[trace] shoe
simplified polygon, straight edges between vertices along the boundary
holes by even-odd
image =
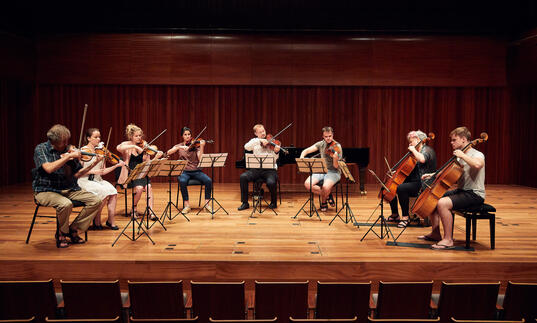
[[[421,235],[423,236],[418,236],[417,239],[426,241],[437,242],[441,240],[439,239],[435,239],[430,237],[426,235]]]
[[[239,211],[241,211],[249,208],[249,204],[247,203],[242,203],[238,208]]]
[[[277,207],[277,203],[270,203],[268,206],[269,209],[276,209]]]
[[[56,244],[57,248],[65,248],[69,247],[69,245],[66,238],[67,236],[61,233],[56,232],[58,233],[55,234]]]
[[[400,216],[397,214],[393,214],[391,215],[386,219],[388,223],[389,222],[399,222],[400,220]]]
[[[332,207],[335,207],[335,203],[332,193],[330,193],[327,199],[328,204]]]
[[[183,214],[187,214],[191,211],[191,207],[189,206],[187,206],[183,208],[181,212]]]
[[[326,202],[322,203],[320,205],[320,211],[325,212],[328,210],[328,203]]]
[[[69,235],[71,242],[71,244],[84,244],[86,241],[78,235],[77,231],[75,230],[70,229]]]
[[[116,225],[112,225],[107,221],[105,222],[106,226],[112,230],[117,230],[120,228]]]
[[[409,222],[409,220],[408,219],[404,219],[400,221],[399,222],[397,226],[399,228],[406,228],[408,226]]]
[[[209,213],[213,213],[213,210],[210,204],[208,204],[204,206],[205,210],[209,212]]]
[[[155,221],[159,220],[158,219],[158,217],[153,215],[153,216],[150,217],[150,220]]]

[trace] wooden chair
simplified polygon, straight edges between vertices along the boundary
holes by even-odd
[[[119,323],[120,321],[120,317],[118,316],[112,319],[52,319],[46,318],[46,323]]]
[[[24,319],[11,319],[3,320],[5,319],[0,319],[0,323],[34,323],[35,321],[35,317],[30,317],[32,318]]]
[[[379,288],[376,315],[375,318],[390,319],[426,319],[430,318],[430,306],[433,282],[387,282],[379,281]]]
[[[161,319],[168,318],[173,319],[182,318],[186,318],[185,305],[185,300],[186,296],[183,292],[183,288],[182,281],[158,282],[134,282],[128,281],[129,296],[130,302],[131,317],[137,319]]]
[[[440,318],[432,319],[374,319],[370,317],[368,317],[368,323],[438,323],[440,322]]]
[[[355,323],[357,322],[357,318],[355,315],[355,317],[347,319],[295,319],[291,317],[289,319],[291,323]]]
[[[503,304],[503,310],[504,308],[502,319],[507,320],[516,320],[525,319],[526,322],[531,322],[537,318],[537,307],[535,303],[537,292],[537,283],[516,283],[509,281],[507,287]]]
[[[500,283],[450,283],[442,282],[438,306],[438,315],[442,323],[451,323],[451,318],[470,320],[491,320],[495,318],[496,310],[496,304]]]
[[[492,206],[485,203],[480,206],[466,209],[462,210],[453,210],[453,213],[461,216],[466,219],[466,243],[465,248],[468,249],[470,248],[470,232],[472,232],[472,240],[475,241],[476,239],[476,235],[477,219],[484,219],[489,220],[490,232],[490,239],[491,249],[495,249],[495,215],[496,209]]]
[[[34,317],[34,322],[39,323],[45,322],[45,317],[56,317],[57,303],[52,279],[44,281],[0,281],[0,319],[7,320],[27,320]]]
[[[308,281],[302,282],[261,282],[255,281],[255,300],[254,315],[255,319],[270,319],[277,317],[279,323],[289,323],[289,317],[302,318],[307,318],[308,310]]]
[[[64,303],[65,317],[71,319],[108,319],[117,317],[121,318],[122,310],[122,304],[119,281],[66,281],[60,280],[64,299]]]
[[[209,317],[209,322],[212,323],[276,323],[278,322],[276,317],[272,319],[256,319],[248,320],[250,319],[240,320],[218,320],[210,318]]]
[[[213,318],[217,320],[244,320],[246,316],[244,281],[240,282],[197,282],[191,281],[192,295],[192,316],[199,316],[199,323],[205,323],[209,322],[209,318]]]
[[[457,320],[453,318],[451,318],[451,321],[454,323],[524,323],[525,321],[524,319],[520,320],[521,321],[501,320]]]
[[[371,282],[363,283],[343,283],[321,282],[317,281],[317,286],[316,309],[315,318],[320,319],[349,319],[356,316],[359,322],[365,322],[368,316],[369,312]]]
[[[190,318],[176,318],[156,319],[136,319],[132,317],[130,317],[130,322],[133,323],[197,323],[198,321],[198,317]]]

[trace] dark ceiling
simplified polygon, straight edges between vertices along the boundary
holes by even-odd
[[[523,33],[537,26],[537,0],[486,1],[476,0],[383,1],[333,0],[329,1],[315,0],[137,0],[113,1],[69,0],[18,1],[4,1],[0,8],[0,30],[19,35],[33,37],[37,35],[63,33],[116,32],[233,33],[264,33],[268,32],[283,33],[291,32],[302,33],[343,33],[444,34],[488,34],[515,39]]]

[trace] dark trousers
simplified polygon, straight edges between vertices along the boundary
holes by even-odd
[[[193,179],[200,181],[205,187],[205,199],[207,200],[211,198],[212,185],[212,181],[209,176],[208,176],[200,170],[196,170],[192,171],[184,171],[178,178],[182,195],[184,201],[189,201],[188,188],[188,180]]]
[[[241,200],[242,203],[248,203],[248,182],[254,182],[258,179],[263,179],[267,186],[270,192],[271,198],[271,203],[276,204],[277,202],[277,182],[278,178],[277,171],[273,169],[251,169],[241,174],[240,178]]]
[[[409,197],[417,197],[419,191],[421,187],[421,181],[416,181],[414,182],[405,182],[401,184],[397,187],[397,192],[396,190],[397,195],[390,203],[392,214],[399,214],[397,206],[398,198],[399,196],[399,203],[401,207],[402,211],[402,216],[406,217],[409,216]]]

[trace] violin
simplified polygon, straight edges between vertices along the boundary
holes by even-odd
[[[85,148],[80,150],[81,155],[80,160],[85,162],[89,162],[96,154],[91,152],[89,149]],[[68,145],[66,149],[66,152],[61,155],[62,156],[63,156],[68,153],[74,152],[77,150],[76,146],[72,145]]]
[[[456,156],[452,156],[448,161],[448,162],[435,172],[431,178],[427,179],[424,183],[426,187],[418,197],[411,210],[412,214],[416,214],[422,218],[425,218],[432,214],[436,207],[440,198],[442,198],[446,191],[457,182],[464,172],[462,165],[458,161]],[[480,138],[474,140],[469,143],[461,150],[465,152],[477,144],[486,142],[488,139],[488,133],[481,133]]]
[[[402,159],[397,162],[389,171],[389,177],[384,184],[389,191],[383,191],[379,192],[379,198],[384,198],[385,201],[390,202],[393,200],[396,195],[397,187],[402,184],[414,169],[417,163],[417,161],[413,153],[409,151],[404,155]],[[435,134],[431,132],[428,137],[418,142],[415,147],[419,146],[422,143],[427,143],[435,138]]]
[[[280,131],[275,135],[273,136],[270,134],[266,135],[265,139],[269,142],[266,144],[262,144],[262,147],[271,149],[272,150],[277,147],[281,149],[280,150],[286,154],[288,154],[288,150],[284,149],[286,148],[281,147],[281,142],[275,139],[277,137],[292,125],[292,122],[289,124]]]
[[[188,144],[188,151],[193,151],[200,148],[200,145],[201,141],[205,141],[205,143],[214,143],[214,140],[205,140],[201,138],[199,138],[195,140],[190,142],[190,144]]]
[[[336,141],[334,140],[329,144],[328,144],[325,150],[325,154],[328,155],[333,158],[335,154],[336,152],[341,159],[342,153],[342,151],[340,147]]]
[[[95,154],[98,155],[103,156],[107,162],[108,162],[113,165],[116,165],[121,160],[119,156],[109,151],[107,148],[103,147],[97,147],[99,148],[95,148]]]
[[[157,152],[158,154],[158,147],[155,145],[148,145],[148,143],[144,140],[136,145],[139,146],[137,147],[143,148],[143,152],[144,152],[150,156],[154,156]]]

